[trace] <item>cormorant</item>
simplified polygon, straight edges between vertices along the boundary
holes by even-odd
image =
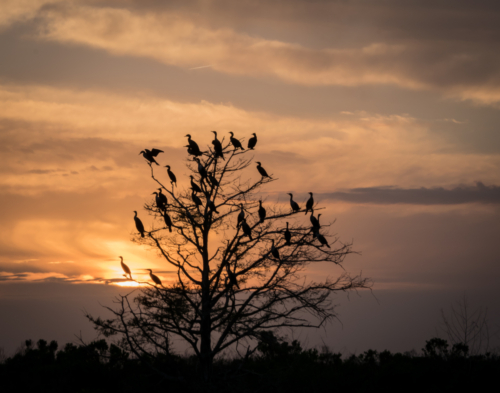
[[[274,239],[272,239],[272,242],[271,253],[275,259],[281,260],[280,259],[280,255],[278,250],[275,246],[274,243]]]
[[[190,145],[186,145],[185,147],[187,147],[187,153],[191,155],[194,155],[196,157],[201,156],[204,154],[200,151],[195,151],[197,152],[193,151],[193,150]]]
[[[245,235],[248,236],[251,241],[253,240],[251,234],[251,229],[249,225],[247,224],[246,219],[243,219],[241,226],[242,226],[242,229]]]
[[[163,216],[165,223],[169,230],[169,232],[172,232],[172,227],[173,223],[172,223],[171,219],[166,210],[163,212]]]
[[[144,232],[145,232],[143,223],[142,222],[137,216],[137,212],[135,210],[134,212],[135,214],[134,219],[136,227],[136,228],[141,235],[141,237],[144,237]]]
[[[165,209],[168,202],[166,195],[163,194],[161,188],[159,188],[159,194],[158,192],[154,192],[151,194],[155,194],[155,201],[157,206],[160,210],[164,210]]]
[[[239,213],[237,218],[238,222],[237,225],[239,226],[244,219],[245,219],[245,215],[244,211],[243,204],[240,204],[240,213]]]
[[[188,142],[191,150],[191,154],[197,156],[202,154],[197,143],[193,140],[192,141],[191,136],[192,135],[188,134],[185,136],[188,137]]]
[[[326,239],[318,232],[317,233],[317,237],[320,242],[323,245],[321,246],[325,245],[329,248],[331,248],[328,243]]]
[[[153,274],[151,269],[147,269],[145,270],[149,270],[150,273],[149,274],[152,281],[157,285],[163,286],[162,285],[162,283],[158,276],[157,276],[154,274]]]
[[[263,178],[266,177],[272,178],[267,174],[267,173],[265,169],[262,167],[260,162],[255,162],[259,165],[257,165],[257,169]]]
[[[152,150],[146,149],[140,152],[139,155],[142,154],[144,158],[150,162],[151,164],[154,163],[157,165],[159,165],[156,161],[154,157],[156,157],[158,154],[164,152],[161,150],[153,148]]]
[[[313,194],[314,193],[310,192],[309,191],[310,197],[306,203],[306,208],[305,213],[306,215],[309,210],[312,212],[314,203]]]
[[[319,220],[315,217],[314,217],[313,213],[315,212],[311,211],[310,221],[313,227],[314,232],[315,231],[319,231],[320,227]]]
[[[193,179],[195,178],[191,175],[190,174],[191,182],[191,187],[195,192],[200,193],[202,192],[201,188],[195,183]]]
[[[202,202],[199,197],[195,194],[194,189],[192,192],[192,199],[195,204],[197,207],[202,205]]]
[[[289,224],[290,223],[286,222],[286,229],[284,233],[284,236],[286,241],[286,245],[291,245],[291,234],[289,230]]]
[[[214,133],[215,137],[215,138],[212,142],[213,146],[214,144],[215,158],[220,157],[224,160],[223,151],[223,149],[221,143],[217,138],[217,132],[215,131],[211,131]]]
[[[166,165],[167,171],[172,184],[178,185],[176,183],[176,177],[174,173],[170,170],[170,166],[168,165]]]
[[[230,269],[229,265],[226,265],[226,269],[228,278],[229,278],[229,282],[231,286],[236,286],[239,290],[240,288],[237,281],[236,274],[230,270]]]
[[[131,272],[129,268],[123,261],[123,257],[121,256],[118,257],[121,259],[121,266],[124,272],[130,276],[130,280],[133,280],[131,274]]]
[[[234,134],[231,130],[229,133],[231,134],[230,140],[236,151],[239,147],[239,149],[244,150],[244,149],[241,144],[241,143],[238,139],[234,138]]]
[[[250,138],[248,142],[248,149],[252,149],[253,150],[257,142],[257,138],[256,133],[252,133],[253,137]]]
[[[294,212],[296,212],[300,210],[300,208],[297,202],[293,201],[293,195],[290,193],[287,194],[290,195],[290,204],[293,211]]]
[[[199,159],[195,157],[194,159],[198,164],[198,171],[202,179],[207,177],[207,172],[205,168],[202,164],[200,160]]]
[[[260,201],[259,199],[259,207],[258,212],[260,220],[260,223],[263,223],[265,219],[266,215],[266,211],[265,208],[263,208],[261,199]]]

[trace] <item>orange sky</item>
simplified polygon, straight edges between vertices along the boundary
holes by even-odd
[[[156,147],[165,151],[159,162],[171,165],[182,185],[189,174],[184,164],[187,132],[201,145],[210,144],[214,128],[224,137],[232,129],[241,140],[256,132],[260,138],[254,156],[280,180],[266,188],[269,202],[287,202],[286,192],[293,192],[298,202],[304,202],[310,190],[325,208],[325,221],[337,219],[333,231],[363,254],[346,259],[345,269],[371,277],[384,304],[365,298],[366,308],[381,307],[381,315],[399,315],[404,307],[394,305],[384,291],[414,291],[416,298],[443,291],[413,318],[426,321],[422,328],[431,334],[439,319],[434,313],[465,291],[479,299],[498,298],[500,213],[500,100],[499,7],[496,2],[437,1],[432,3],[385,1],[282,1],[264,2],[192,1],[84,1],[4,0],[0,2],[0,146],[2,159],[0,163],[0,310],[10,308],[20,285],[25,298],[38,297],[41,290],[51,294],[55,285],[80,286],[82,308],[95,301],[84,282],[100,286],[107,280],[121,278],[119,255],[134,269],[155,268],[165,282],[173,278],[155,254],[129,241],[134,233],[133,210],[141,210],[155,188],[139,150]],[[2,320],[0,347],[13,348],[24,338],[14,334],[20,322]],[[380,345],[394,345],[386,317],[380,319],[380,331],[389,331]],[[398,349],[421,345],[410,333]],[[244,171],[248,178],[258,177],[254,167]],[[311,278],[331,273],[310,269]],[[403,324],[409,330],[415,323],[409,316]],[[356,346],[360,337],[351,336],[350,346]],[[36,335],[37,329],[21,333]]]

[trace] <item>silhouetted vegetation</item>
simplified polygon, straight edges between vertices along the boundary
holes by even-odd
[[[68,344],[59,351],[57,343],[40,340],[35,344],[28,339],[22,350],[0,363],[1,391],[74,392],[133,392],[150,390],[174,392],[208,391],[219,392],[274,392],[333,391],[372,392],[378,388],[388,391],[419,391],[432,392],[478,390],[494,383],[500,369],[500,356],[487,353],[470,356],[466,344],[454,345],[450,349],[446,340],[434,338],[426,342],[421,356],[414,351],[403,353],[379,352],[370,350],[358,355],[343,356],[328,349],[303,349],[298,341],[288,342],[270,332],[264,332],[260,335],[257,352],[245,359],[219,359],[214,362],[214,377],[209,386],[204,384],[196,377],[198,364],[195,357],[184,357],[173,355],[158,357],[155,364],[146,364],[124,352],[114,344],[109,345],[104,339],[85,345]],[[177,377],[168,379],[159,375],[154,368],[171,370]]]

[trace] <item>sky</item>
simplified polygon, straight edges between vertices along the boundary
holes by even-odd
[[[228,1],[90,0],[84,1],[0,0],[0,217],[0,347],[12,354],[24,339],[55,339],[63,343],[75,340],[75,334],[90,340],[96,337],[82,310],[105,315],[101,305],[112,305],[113,296],[132,290],[112,284],[122,277],[118,255],[134,269],[153,268],[166,283],[175,279],[154,252],[131,241],[135,231],[132,211],[140,211],[155,189],[140,150],[153,147],[164,150],[159,163],[171,165],[182,187],[187,186],[185,135],[189,133],[203,147],[212,141],[211,129],[227,137],[230,130],[243,141],[256,132],[259,139],[254,158],[278,179],[264,190],[272,203],[286,203],[288,191],[302,204],[313,191],[333,232],[360,252],[345,259],[345,270],[373,279],[372,291],[336,295],[340,320],[322,330],[287,332],[311,347],[326,344],[335,350],[358,352],[371,348],[400,351],[423,348],[426,340],[439,334],[440,313],[466,294],[472,308],[488,307],[492,331],[500,331],[500,62],[500,6],[497,1],[362,1]],[[306,274],[318,279],[340,272],[312,266]],[[257,171],[251,166],[242,175],[257,180]],[[151,224],[143,210],[144,224]]]

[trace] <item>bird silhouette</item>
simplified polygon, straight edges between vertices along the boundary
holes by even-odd
[[[231,270],[229,266],[230,265],[226,265],[227,276],[228,276],[230,286],[232,287],[235,286],[239,289],[240,289],[240,287],[237,281],[236,274],[233,272]]]
[[[210,182],[210,183],[214,188],[219,186],[219,182],[218,181],[212,173],[208,173],[208,179]]]
[[[241,223],[245,218],[245,216],[243,204],[240,204],[240,213],[238,214],[237,221],[238,219],[237,225],[239,226]]]
[[[286,245],[291,245],[291,234],[289,230],[289,224],[290,223],[286,222],[286,228],[284,234],[285,239],[286,241]]]
[[[169,230],[169,232],[172,232],[172,226],[173,224],[171,219],[166,210],[163,212],[163,216],[165,223]]]
[[[191,174],[190,176],[191,180],[191,187],[195,192],[200,193],[202,192],[201,188],[194,182],[194,178]]]
[[[309,192],[310,196],[306,203],[306,207],[305,214],[307,214],[309,210],[312,212],[314,203],[313,194],[312,192]]]
[[[140,231],[141,237],[145,238],[144,237],[144,233],[145,231],[144,226],[142,222],[138,217],[137,215],[137,211],[134,211],[135,214],[134,219],[136,227],[139,233]]]
[[[127,265],[123,262],[123,257],[121,256],[118,257],[121,259],[121,266],[124,272],[129,275],[130,279],[130,280],[134,280],[132,278],[131,271]]]
[[[231,134],[230,141],[233,146],[234,146],[235,150],[239,149],[244,150],[244,149],[241,144],[241,143],[238,139],[234,138],[234,134],[231,130],[229,133]]]
[[[202,205],[202,201],[195,193],[193,189],[191,197],[197,208],[199,209],[200,208],[198,207]]]
[[[253,150],[257,142],[257,138],[256,133],[252,133],[253,137],[250,138],[248,142],[248,149],[249,149]]]
[[[260,219],[260,223],[263,223],[266,217],[266,211],[264,207],[262,205],[262,200],[259,200],[259,205],[258,214]]]
[[[300,210],[298,203],[293,200],[293,195],[290,193],[287,194],[290,195],[290,204],[293,211],[294,212],[296,212]]]
[[[213,134],[214,132],[215,138],[212,142],[213,146],[214,144],[215,158],[220,157],[224,160],[223,151],[223,149],[221,143],[217,138],[217,133],[216,131],[212,131]]]
[[[311,223],[313,228],[313,232],[315,232],[319,231],[320,227],[319,220],[315,217],[314,216],[314,211],[311,211],[310,220]]]
[[[257,165],[257,169],[263,178],[266,177],[271,178],[267,173],[265,169],[261,166],[261,162],[255,162],[259,165]]]
[[[280,260],[280,255],[278,250],[275,246],[274,241],[274,239],[272,239],[271,253],[274,258]]]
[[[207,177],[207,172],[205,168],[202,164],[200,160],[201,159],[199,159],[195,157],[194,159],[198,164],[198,172],[200,175],[202,179]]]
[[[317,236],[316,236],[322,245],[322,246],[325,245],[329,248],[331,248],[328,243],[324,236],[322,235],[318,232],[317,231]]]
[[[157,285],[163,286],[161,281],[157,275],[153,274],[151,269],[147,269],[145,270],[149,270],[150,273],[149,274],[152,281]]]
[[[176,182],[176,177],[174,173],[171,170],[169,165],[166,165],[167,170],[171,183],[177,185]]]
[[[139,155],[142,154],[144,158],[150,162],[150,164],[154,163],[157,165],[159,165],[156,161],[154,157],[158,156],[159,153],[163,153],[163,151],[158,149],[152,148],[154,149],[150,150],[146,149],[140,152]]]
[[[243,231],[246,236],[248,236],[251,241],[253,240],[251,234],[251,229],[247,222],[246,223],[246,219],[243,219],[241,226]]]
[[[190,154],[197,156],[202,154],[197,143],[193,140],[192,141],[191,136],[192,135],[188,134],[185,136],[188,137],[188,141],[191,152]],[[189,150],[188,151],[189,153]]]

